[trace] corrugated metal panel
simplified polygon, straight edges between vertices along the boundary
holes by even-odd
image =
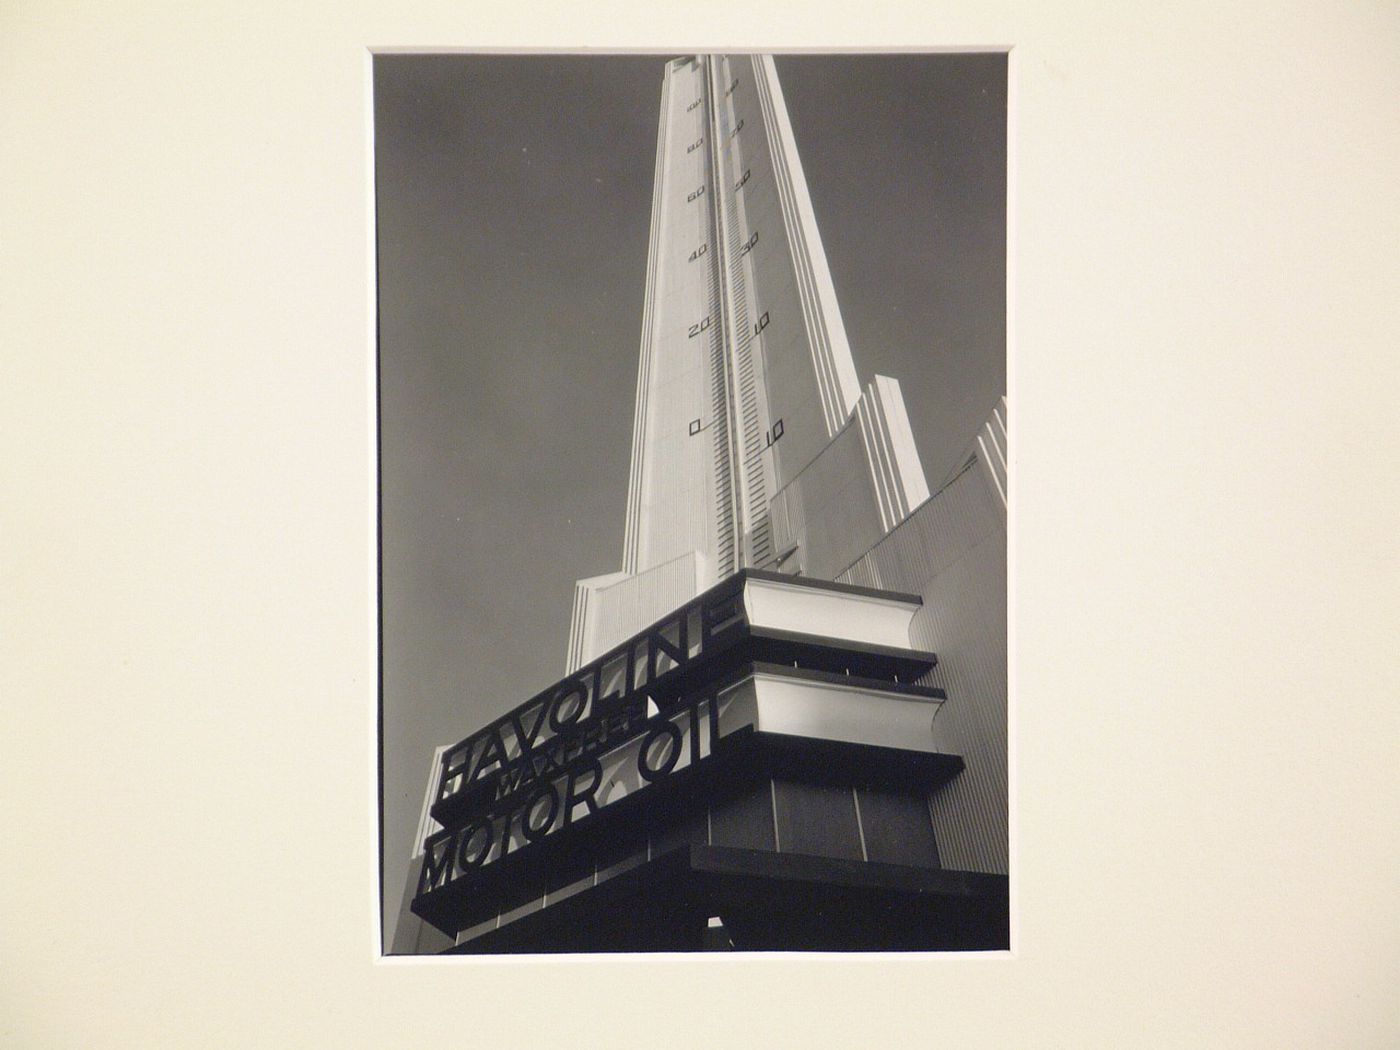
[[[586,648],[576,666],[581,666],[660,619],[699,594],[705,583],[705,564],[698,552],[693,552],[594,592],[587,606]]]
[[[571,610],[571,617],[566,657],[565,674],[570,673],[582,664],[581,654],[584,648],[585,605],[587,598],[586,588],[582,581],[575,583],[575,588]]]
[[[420,814],[420,818],[415,836],[411,858],[416,860],[423,855],[423,841],[442,827],[431,817],[430,808],[436,796],[442,757],[451,745],[441,745],[435,748],[430,764],[426,782],[427,786]]]
[[[988,481],[1005,507],[1008,499],[1008,481],[1007,476],[1009,459],[1006,399],[1002,397],[981,430],[977,442],[979,460],[987,474]]]
[[[1006,532],[1004,513],[979,471],[967,469],[915,511],[913,515],[838,578],[841,582],[919,593],[925,603],[911,624],[911,644],[938,653],[939,665],[921,682],[946,689],[949,697],[933,723],[940,746],[963,756],[967,769],[936,794],[931,804],[941,857],[947,868],[1004,874],[1008,869],[1007,757]]]
[[[571,673],[601,650],[595,644],[596,628],[594,608],[597,594],[619,581],[627,578],[626,574],[618,572],[576,581],[566,657],[565,675]]]

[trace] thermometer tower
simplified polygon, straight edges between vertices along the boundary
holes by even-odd
[[[897,381],[879,376],[861,390],[772,57],[761,54],[681,58],[666,65],[659,129],[622,570],[578,584],[568,657],[569,670],[714,582],[747,567],[833,580],[930,495]]]

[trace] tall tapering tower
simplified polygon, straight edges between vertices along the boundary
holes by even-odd
[[[709,585],[745,567],[832,579],[867,551],[929,495],[897,382],[881,377],[861,392],[773,61],[766,54],[678,58],[665,66],[658,139],[646,291],[621,572],[578,582],[569,647],[569,671]]]

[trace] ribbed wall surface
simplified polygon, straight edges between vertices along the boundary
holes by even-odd
[[[771,457],[766,454],[770,421],[755,314],[751,308],[750,290],[755,284],[752,231],[745,201],[752,182],[751,154],[762,145],[756,141],[759,128],[740,127],[743,100],[752,96],[752,90],[740,90],[746,64],[722,56],[712,60],[715,70],[713,137],[720,146],[716,154],[716,197],[725,282],[726,335],[730,349],[731,395],[734,399],[733,417],[737,433],[736,460],[743,465],[738,480],[743,512],[744,565],[765,568],[772,560],[773,554],[768,506],[774,482]]]
[[[928,498],[929,492],[898,382],[888,377],[878,376],[866,387],[855,413],[865,446],[869,473],[874,481],[885,531],[892,529],[908,515],[912,509]]]
[[[977,444],[979,459],[989,482],[997,493],[1004,508],[1008,500],[1008,478],[1009,444],[1007,408],[1006,398],[1002,397],[979,433]]]
[[[581,581],[576,591],[576,605],[584,601],[586,630],[578,632],[576,644],[571,645],[566,673],[570,673],[684,604],[709,585],[708,571],[703,558],[694,551],[634,576],[603,577],[601,586],[585,588],[588,581]]]
[[[1008,871],[1006,567],[1006,509],[975,465],[971,465],[918,509],[865,556],[836,578],[841,582],[921,594],[924,604],[910,627],[911,645],[938,653],[940,663],[920,683],[944,688],[949,696],[933,724],[939,747],[963,756],[967,768],[933,797],[932,806],[942,862],[947,868],[1003,874]]]

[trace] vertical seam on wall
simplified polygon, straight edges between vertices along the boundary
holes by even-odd
[[[924,797],[927,813],[929,818],[931,833],[933,837],[936,858],[940,869],[943,867],[941,851],[938,846],[938,831],[933,806],[933,801],[932,794],[926,793]]]
[[[781,842],[778,825],[776,793],[776,782],[769,777],[771,804],[771,810],[775,842],[775,852],[781,852]]]
[[[865,835],[864,835],[862,815],[860,807],[857,789],[853,786],[851,789],[853,801],[855,806],[856,818],[862,856],[862,860],[868,862],[869,858]]]

